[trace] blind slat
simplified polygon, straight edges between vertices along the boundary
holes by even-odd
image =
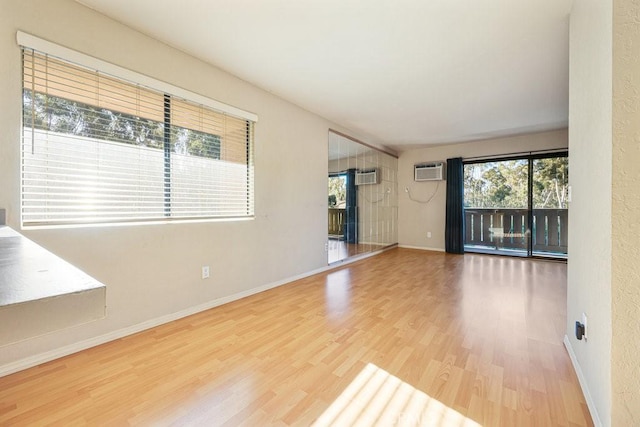
[[[24,48],[23,63],[22,221],[24,225],[58,225],[199,218],[238,218],[253,216],[253,165],[252,152],[253,122],[230,116],[184,99],[160,92]],[[166,106],[171,114],[165,115]]]

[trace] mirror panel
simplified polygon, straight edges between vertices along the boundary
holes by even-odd
[[[329,134],[328,221],[328,260],[329,264],[365,253],[376,251],[397,243],[398,196],[397,173],[397,158],[330,130]]]

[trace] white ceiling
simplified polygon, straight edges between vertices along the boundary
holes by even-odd
[[[77,0],[118,21],[219,67],[243,79],[354,131],[363,132],[379,139],[381,143],[400,151],[418,146],[472,140],[566,127],[568,116],[569,13],[574,0],[157,0]]]

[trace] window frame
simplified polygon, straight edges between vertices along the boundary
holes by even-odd
[[[164,130],[163,140],[164,162],[164,217],[132,217],[124,219],[91,221],[90,219],[63,221],[24,221],[24,202],[25,186],[22,178],[20,187],[21,205],[21,223],[23,228],[71,226],[88,226],[118,223],[131,224],[153,222],[167,222],[219,220],[238,220],[251,219],[255,217],[254,174],[253,154],[255,125],[259,118],[254,114],[161,81],[81,53],[19,31],[16,36],[20,49],[29,49],[65,62],[93,70],[97,70],[103,75],[143,87],[163,94]],[[198,215],[191,217],[182,215],[174,216],[171,211],[172,196],[171,191],[172,180],[171,175],[171,134],[172,130],[171,119],[171,105],[173,98],[182,103],[199,105],[208,110],[245,121],[246,130],[246,215]],[[202,132],[203,134],[221,138],[217,134]],[[23,116],[24,114],[24,88],[22,94]],[[183,129],[179,124],[174,126],[175,129]],[[201,132],[197,130],[184,127],[190,131]],[[21,148],[21,162],[24,159]],[[22,122],[23,137],[25,126]],[[31,131],[36,128],[27,126]]]

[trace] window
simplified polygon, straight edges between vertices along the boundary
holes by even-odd
[[[236,218],[253,216],[253,170],[252,147],[254,120],[219,111],[200,102],[203,98],[194,94],[195,102],[179,88],[174,88],[188,96],[173,94],[162,87],[160,91],[23,46],[22,223],[26,226],[210,218]]]

